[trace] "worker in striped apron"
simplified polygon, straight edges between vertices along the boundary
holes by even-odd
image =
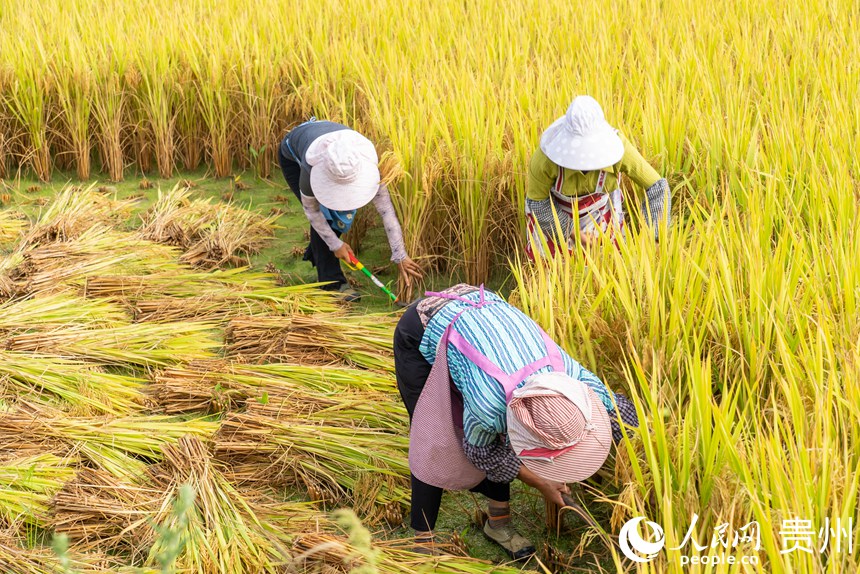
[[[661,223],[669,225],[671,210],[671,197],[668,184],[625,137],[607,123],[599,103],[589,96],[579,96],[573,100],[564,116],[558,119],[542,134],[539,148],[530,159],[525,206],[528,237],[526,247],[527,255],[533,260],[535,254],[553,256],[559,244],[571,251],[578,240],[584,247],[593,244],[602,234],[616,243],[624,237],[625,221],[619,178],[623,172],[638,186],[644,190],[641,206],[644,217],[657,240]]]
[[[394,334],[394,354],[397,385],[411,419],[409,458],[412,491],[411,527],[416,531],[417,550],[432,554],[435,549],[433,534],[444,490],[470,490],[488,497],[488,518],[483,527],[484,534],[518,560],[534,554],[534,545],[514,529],[510,508],[510,484],[515,478],[537,489],[547,500],[562,506],[569,491],[566,484],[582,481],[594,474],[606,461],[612,442],[622,440],[624,426],[639,427],[636,409],[629,399],[608,389],[604,383],[561,349],[534,321],[490,291],[462,283],[413,303],[400,319]]]

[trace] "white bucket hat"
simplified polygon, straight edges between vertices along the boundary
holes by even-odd
[[[612,440],[610,419],[602,401],[588,385],[561,372],[548,372],[531,376],[523,386],[514,391],[507,411],[507,428],[511,447],[524,465],[537,475],[547,479],[565,483],[582,481],[593,475],[605,463]]]
[[[540,148],[551,161],[564,168],[586,171],[606,168],[620,161],[624,153],[624,146],[615,129],[606,122],[602,108],[596,100],[589,96],[577,96],[568,108],[566,113],[547,128],[541,136]]]
[[[376,195],[380,182],[377,153],[372,142],[354,130],[339,130],[319,137],[310,144],[305,157],[306,162],[311,166],[310,183],[315,198],[326,208],[337,211],[351,211],[366,205]]]

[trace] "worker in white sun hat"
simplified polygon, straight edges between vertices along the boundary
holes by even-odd
[[[401,227],[386,185],[381,183],[376,150],[372,142],[362,135],[339,123],[312,118],[287,134],[279,147],[279,162],[286,181],[302,205],[304,212],[311,224],[310,239],[304,258],[316,267],[319,281],[328,283],[326,289],[341,291],[347,301],[355,301],[361,296],[350,288],[341,268],[340,261],[349,262],[352,248],[339,238],[351,227],[357,209],[372,202],[380,214],[392,253],[391,260],[399,266],[401,291],[408,294],[413,284],[422,278],[421,267],[408,256],[404,244]]]
[[[572,249],[578,236],[582,245],[589,246],[602,234],[617,242],[624,232],[624,214],[619,179],[622,172],[644,191],[641,206],[644,217],[657,240],[661,223],[669,225],[671,212],[671,196],[668,183],[642,156],[631,143],[605,120],[603,110],[596,100],[589,96],[578,96],[571,103],[566,113],[547,128],[541,136],[539,148],[530,159],[525,205],[528,231],[527,254],[533,260],[535,252],[544,256],[544,240],[549,250],[549,255],[554,255],[559,244]],[[560,224],[560,238],[555,216]]]

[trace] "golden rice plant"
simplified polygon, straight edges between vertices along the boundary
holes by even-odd
[[[609,245],[514,270],[517,283],[516,301],[585,364],[614,386],[629,391],[649,426],[620,448],[612,528],[616,532],[630,516],[645,515],[664,527],[668,546],[678,547],[689,530],[694,512],[699,516],[692,532],[695,541],[710,541],[715,528],[725,521],[736,529],[754,520],[761,528],[761,571],[841,571],[857,559],[844,537],[841,553],[833,547],[800,556],[785,552],[784,521],[799,518],[821,526],[856,519],[858,450],[848,438],[856,431],[853,381],[857,375],[857,263],[849,254],[856,246],[850,210],[839,209],[840,197],[807,208],[804,217],[797,217],[785,183],[771,180],[762,194],[735,190],[748,209],[737,211],[734,196],[722,195],[713,213],[698,207],[657,246],[646,235],[632,234],[619,251]],[[637,567],[641,572],[683,571],[677,549]],[[846,271],[836,279],[827,271],[833,264]],[[736,571],[726,563],[715,571]]]

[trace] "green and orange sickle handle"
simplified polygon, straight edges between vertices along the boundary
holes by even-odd
[[[397,296],[393,293],[374,275],[351,253],[349,255],[351,265],[356,269],[360,271],[369,278],[372,282],[389,296],[394,303],[398,302]]]

